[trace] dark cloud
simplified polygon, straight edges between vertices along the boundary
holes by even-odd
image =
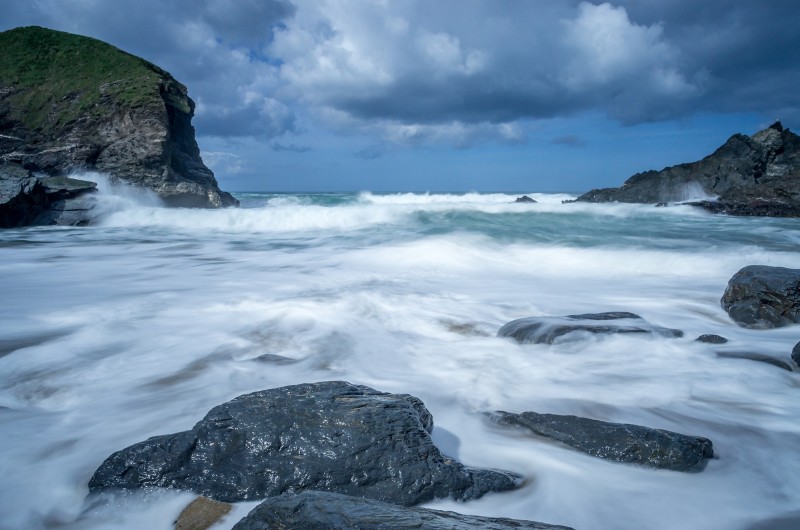
[[[382,140],[417,145],[440,141],[464,148],[484,141],[525,142],[517,123],[597,111],[625,124],[670,120],[702,112],[748,112],[800,121],[800,31],[800,13],[795,0],[756,2],[721,0],[616,0],[608,3],[571,0],[478,0],[466,3],[460,0],[354,3],[326,0],[143,0],[134,3],[45,0],[34,2],[0,0],[0,29],[31,23],[97,37],[161,65],[187,85],[198,104],[196,123],[204,135],[223,137],[253,136],[272,139],[300,130],[298,115],[334,130],[381,136]]]

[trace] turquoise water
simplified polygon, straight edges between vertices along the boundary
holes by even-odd
[[[693,342],[699,334],[714,333],[730,338],[727,350],[758,352],[785,360],[800,337],[797,327],[761,331],[738,328],[718,305],[728,279],[743,266],[755,264],[795,267],[800,263],[800,220],[715,217],[685,206],[561,204],[574,195],[528,193],[538,204],[514,204],[511,194],[238,194],[242,208],[210,211],[161,208],[154,198],[118,190],[101,195],[95,226],[79,228],[32,228],[0,231],[0,385],[0,504],[6,517],[0,528],[168,528],[192,494],[166,491],[126,497],[113,506],[84,504],[89,476],[108,454],[148,437],[189,428],[213,406],[245,392],[304,382],[340,379],[421,397],[435,417],[434,439],[443,451],[469,465],[514,470],[529,479],[521,489],[464,504],[438,500],[432,506],[467,513],[539,520],[583,529],[734,529],[799,509],[796,493],[800,487],[798,374],[763,363],[717,357],[713,346]],[[482,412],[497,409],[575,414],[710,437],[718,455],[701,474],[683,474],[604,462],[546,442],[501,431],[483,422]],[[494,337],[499,326],[518,317],[630,310],[657,325],[684,330],[685,338],[609,337],[522,346]],[[218,528],[230,528],[253,503],[241,505]],[[255,359],[267,353],[293,363],[270,364]]]

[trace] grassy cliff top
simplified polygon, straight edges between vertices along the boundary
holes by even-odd
[[[10,118],[20,122],[31,130],[62,127],[84,117],[101,118],[118,106],[134,108],[164,105],[164,100],[184,113],[192,113],[191,104],[186,96],[186,88],[157,66],[99,40],[33,26],[14,29],[0,33],[0,95],[10,87]]]

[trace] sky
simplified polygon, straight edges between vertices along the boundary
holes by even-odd
[[[203,158],[227,191],[584,191],[597,187],[618,186],[634,173],[701,159],[738,132],[751,134],[779,119],[788,128],[800,127],[800,6],[796,0],[616,0],[608,2],[563,0],[41,0],[0,0],[0,30],[37,25],[101,39],[161,66],[186,85],[197,106],[194,123]]]

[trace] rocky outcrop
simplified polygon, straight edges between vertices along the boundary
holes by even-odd
[[[514,202],[517,203],[536,203],[538,202],[534,199],[526,195],[522,195],[524,196],[518,197],[516,198]]]
[[[402,507],[370,499],[352,497],[328,492],[308,491],[297,495],[288,494],[268,499],[255,508],[242,520],[234,526],[232,530],[266,530],[270,529],[299,530],[314,529],[337,530],[365,529],[374,530],[409,530],[413,529],[438,530],[570,530],[569,528],[530,521],[464,515],[453,512],[418,508]]]
[[[712,442],[705,438],[685,435],[661,429],[654,429],[637,425],[613,423],[569,415],[540,414],[535,412],[525,412],[517,414],[499,411],[490,417],[501,425],[524,427],[537,435],[557,441],[590,455],[616,462],[631,463],[653,468],[680,471],[694,471],[700,469],[707,459],[714,456]]]
[[[38,177],[18,164],[0,163],[0,228],[8,228],[29,225],[78,225],[87,223],[90,211],[94,206],[94,201],[90,194],[96,190],[96,183],[64,177]]]
[[[231,195],[220,190],[213,174],[202,162],[191,122],[195,107],[185,87],[159,67],[95,39],[34,27],[25,27],[0,33],[0,143],[0,162],[23,166],[39,175],[64,176],[87,170],[97,171],[131,184],[152,189],[170,206],[221,207],[239,204]],[[26,182],[21,175],[6,173],[20,185]],[[28,200],[36,200],[37,194],[31,193]]]
[[[751,136],[736,134],[712,154],[697,162],[681,164],[658,171],[648,171],[634,175],[619,188],[595,189],[579,197],[577,201],[596,202],[660,203],[689,200],[702,194],[719,197],[714,201],[704,200],[691,203],[714,212],[740,215],[800,216],[800,137],[777,123]]]
[[[569,339],[568,335],[581,333],[602,334],[646,334],[674,338],[684,336],[682,331],[652,325],[637,315],[629,312],[605,312],[605,313],[570,315],[562,317],[531,317],[514,320],[501,327],[497,334],[498,337],[507,337],[515,339],[519,343],[550,344],[559,339]]]
[[[754,265],[744,267],[730,279],[721,301],[722,306],[736,323],[743,327],[762,329],[781,327],[800,322],[800,269]]]
[[[189,431],[154,437],[113,454],[97,470],[89,483],[90,491],[112,488],[132,489],[153,486],[191,490],[219,501],[231,502],[260,499],[285,493],[318,490],[371,498],[406,506],[448,497],[458,500],[476,499],[488,492],[510,490],[518,485],[519,477],[510,473],[469,468],[441,454],[431,441],[432,417],[421,401],[413,396],[383,393],[364,386],[335,381],[291,386],[247,394],[214,408]]]

